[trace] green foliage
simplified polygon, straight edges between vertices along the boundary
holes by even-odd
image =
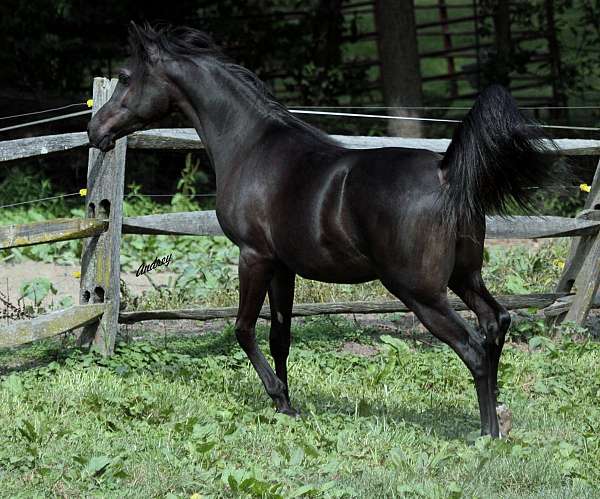
[[[483,270],[484,280],[493,293],[505,294],[539,293],[548,292],[553,289],[561,274],[568,251],[568,241],[562,240],[557,242],[535,245],[505,247],[497,245],[491,245],[487,247],[487,258]]]
[[[591,497],[599,484],[600,441],[598,437],[600,380],[590,374],[600,369],[600,348],[597,342],[576,340],[573,335],[530,340],[530,351],[508,345],[501,366],[502,401],[513,411],[515,424],[509,440],[494,441],[478,437],[478,412],[470,376],[453,352],[443,346],[430,347],[389,335],[378,338],[344,320],[310,319],[294,325],[295,340],[290,359],[291,396],[302,412],[301,420],[276,414],[245,355],[238,349],[231,327],[196,336],[176,336],[157,342],[120,343],[111,359],[73,349],[59,351],[50,340],[23,349],[0,351],[0,431],[0,486],[4,495],[26,497],[45,495],[112,497],[270,497]],[[369,358],[343,352],[339,346],[351,340],[375,347],[379,353]],[[258,334],[262,348],[267,348],[267,331],[261,327]],[[394,357],[394,368],[386,368]]]
[[[39,277],[23,283],[20,288],[21,299],[24,301],[25,307],[24,309],[27,314],[32,315],[43,313],[45,309],[41,306],[45,299],[50,295],[55,295],[57,291],[52,282],[48,279],[44,277]]]
[[[574,217],[583,208],[587,194],[579,190],[574,191],[570,190],[568,196],[562,194],[544,191],[538,191],[532,200],[537,212],[549,215],[570,217]]]
[[[0,183],[0,192],[2,192],[2,204],[6,203],[9,204],[15,203],[52,196],[52,184],[41,172],[30,167],[14,167],[4,172],[4,178]]]

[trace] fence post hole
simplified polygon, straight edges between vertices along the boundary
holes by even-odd
[[[573,239],[565,267],[555,292],[569,292],[575,284],[577,293],[568,311],[557,318],[558,323],[564,319],[581,325],[585,320],[593,303],[600,284],[600,232],[592,235],[579,237]],[[589,194],[584,205],[584,211],[579,216],[600,220],[600,176],[600,162],[599,160]]]
[[[122,210],[124,187],[124,176],[127,141],[127,137],[117,140],[114,150],[105,153],[90,147],[88,166],[86,204],[86,217],[108,220],[108,227],[105,233],[84,240],[81,263],[80,304],[105,303],[105,311],[101,319],[85,327],[79,338],[79,343],[83,345],[92,343],[105,356],[113,352],[116,335],[118,331],[118,318],[120,302],[120,251],[122,220]],[[94,78],[93,91],[93,115],[109,100],[118,80],[103,78]]]

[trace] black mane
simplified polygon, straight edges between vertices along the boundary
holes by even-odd
[[[204,32],[186,26],[176,27],[167,24],[152,26],[146,23],[142,28],[132,23],[129,33],[129,40],[130,54],[135,60],[147,62],[149,50],[156,46],[162,54],[166,54],[176,59],[189,58],[200,56],[212,56],[220,59],[225,57],[210,35]]]
[[[132,23],[129,33],[129,41],[130,55],[136,63],[150,63],[150,53],[155,50],[174,59],[180,59],[194,61],[200,58],[210,58],[217,61],[233,75],[259,96],[265,105],[265,109],[268,115],[289,126],[302,129],[321,141],[338,145],[335,141],[322,131],[308,124],[289,112],[282,104],[278,102],[264,82],[255,74],[246,68],[235,63],[225,55],[219,46],[215,43],[210,35],[202,31],[186,26],[175,27],[167,24],[153,26],[146,24],[142,27]]]

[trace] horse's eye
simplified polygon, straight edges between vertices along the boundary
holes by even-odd
[[[119,74],[118,79],[120,83],[124,85],[128,85],[130,80],[130,79],[129,75],[125,74]]]

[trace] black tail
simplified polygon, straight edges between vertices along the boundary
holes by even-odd
[[[516,206],[531,212],[529,200],[533,191],[531,187],[552,184],[560,179],[557,163],[556,147],[552,141],[546,138],[540,127],[522,115],[508,91],[500,85],[493,85],[483,91],[461,124],[457,127],[441,165],[448,187],[446,191],[446,213],[461,224],[482,221],[485,214],[493,213],[506,215],[511,207]]]

